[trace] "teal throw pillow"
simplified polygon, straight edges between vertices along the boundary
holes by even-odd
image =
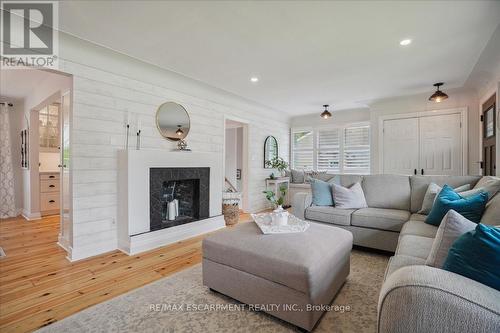
[[[425,221],[428,224],[439,226],[443,218],[448,211],[452,209],[471,221],[477,223],[479,223],[484,212],[488,199],[488,194],[484,192],[480,192],[469,197],[465,198],[461,196],[453,190],[453,188],[448,185],[444,185],[441,191],[437,197],[430,212]]]
[[[443,265],[443,269],[466,277],[500,291],[500,228],[482,224],[478,224],[474,230],[467,232],[458,238],[453,244]]]

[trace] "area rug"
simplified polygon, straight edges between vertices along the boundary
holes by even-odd
[[[37,332],[190,332],[301,332],[298,328],[262,312],[238,309],[238,302],[220,294],[211,291],[202,284],[201,264],[193,267],[87,309],[41,329]],[[353,250],[351,257],[351,272],[346,282],[332,304],[332,310],[324,315],[313,332],[342,332],[371,333],[376,332],[378,294],[383,280],[384,271],[388,261],[388,256],[382,254]]]
[[[0,258],[5,257],[6,257],[6,255],[2,247],[0,247]]]

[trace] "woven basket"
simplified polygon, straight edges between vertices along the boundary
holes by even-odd
[[[224,218],[226,225],[233,225],[239,222],[239,207],[238,203],[223,203],[222,211],[224,216]]]

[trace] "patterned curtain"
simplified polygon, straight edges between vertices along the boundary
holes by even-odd
[[[15,200],[13,167],[12,160],[10,136],[9,111],[11,112],[10,107],[5,104],[0,104],[0,218],[16,217]]]

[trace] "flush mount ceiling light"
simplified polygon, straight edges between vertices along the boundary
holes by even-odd
[[[400,41],[400,45],[402,46],[406,46],[410,44],[411,44],[412,40],[410,39],[404,39]]]
[[[182,126],[181,125],[177,125],[178,128],[175,133],[179,136],[183,135],[184,133],[182,129],[181,128]]]
[[[255,83],[259,81],[259,78],[257,77],[251,77],[250,80],[251,82]]]
[[[323,105],[323,106],[325,109],[321,114],[320,116],[324,119],[328,119],[332,117],[332,115],[328,110],[329,105],[327,104]]]
[[[445,83],[440,82],[438,83],[436,83],[432,86],[435,86],[437,89],[435,93],[429,97],[429,101],[433,101],[437,103],[438,103],[448,98],[448,95],[443,92],[439,90],[439,87],[443,85]]]

